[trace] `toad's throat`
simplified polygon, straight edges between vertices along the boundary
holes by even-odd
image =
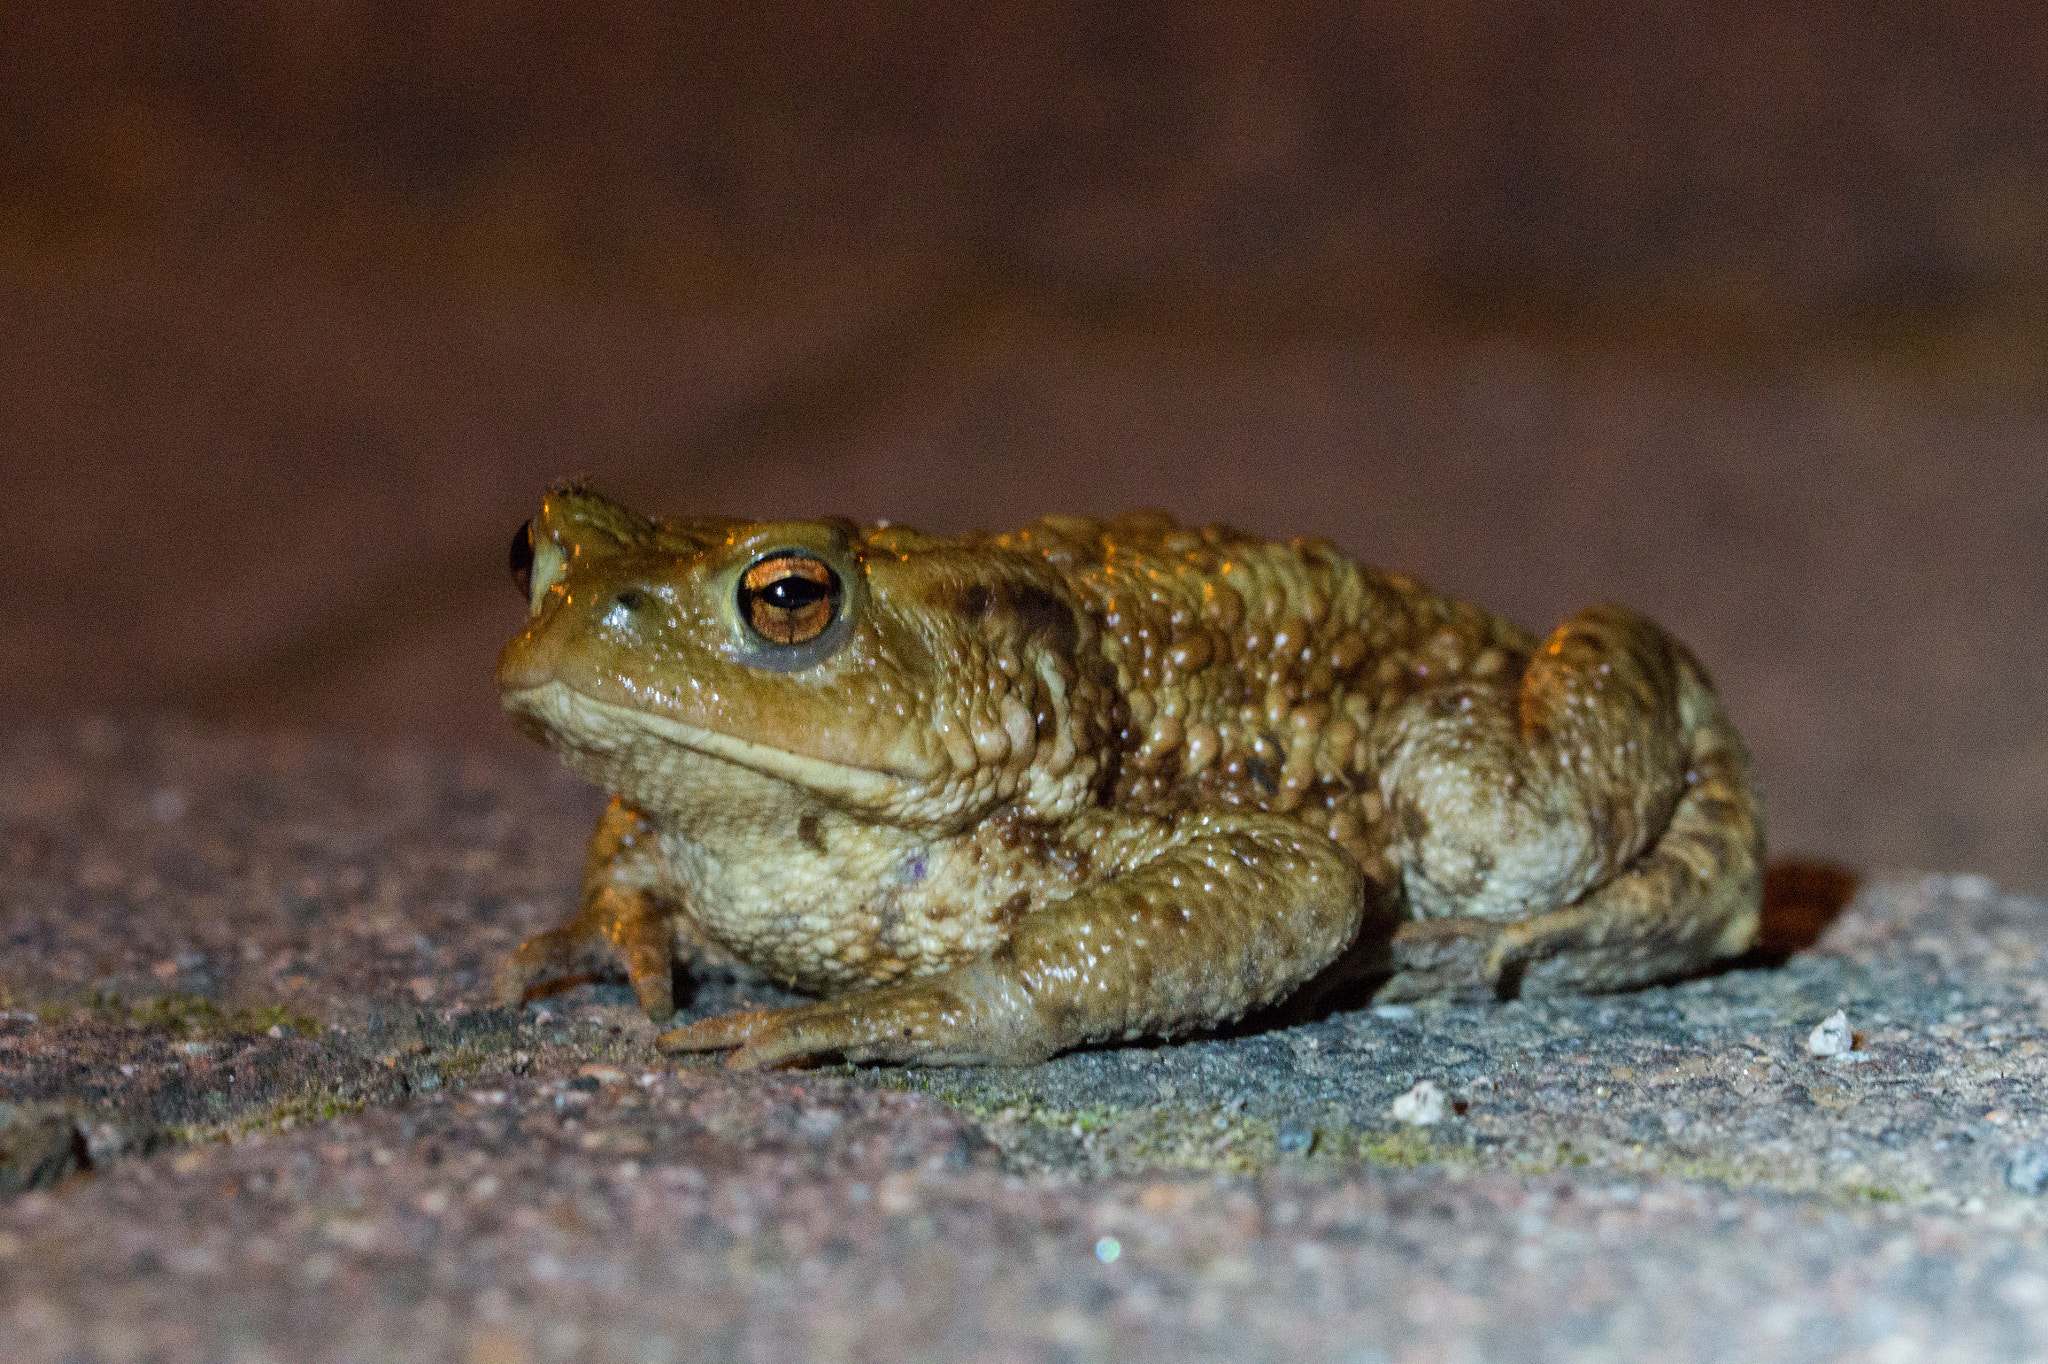
[[[882,802],[897,791],[903,780],[895,774],[842,764],[735,737],[628,706],[597,700],[557,680],[504,695],[507,708],[531,718],[567,745],[600,754],[632,751],[652,738],[731,762],[831,798],[860,803]]]

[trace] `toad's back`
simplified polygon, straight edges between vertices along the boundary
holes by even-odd
[[[1122,759],[1111,798],[1118,806],[1244,807],[1284,814],[1335,839],[1370,870],[1379,870],[1387,844],[1375,735],[1410,696],[1464,684],[1512,691],[1536,643],[1527,630],[1477,608],[1434,594],[1411,577],[1360,565],[1320,540],[1267,543],[1222,526],[1185,529],[1159,513],[1140,512],[1108,521],[1055,517],[995,542],[1040,553],[1060,570],[1099,629],[1099,645],[1122,699],[1116,740]]]

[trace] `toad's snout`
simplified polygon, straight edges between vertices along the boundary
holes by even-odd
[[[516,694],[534,690],[559,679],[561,656],[559,632],[530,627],[507,643],[499,655],[496,672],[496,682],[502,697],[509,698]]]

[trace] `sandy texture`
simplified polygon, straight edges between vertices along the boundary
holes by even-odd
[[[1027,1071],[829,1069],[741,1078],[659,1057],[625,987],[598,983],[516,1011],[490,1009],[487,968],[526,925],[553,919],[570,892],[587,794],[478,759],[201,731],[95,725],[25,731],[0,763],[0,903],[11,948],[0,971],[0,1173],[32,1188],[0,1209],[0,1353],[17,1360],[1308,1359],[1983,1359],[2048,1349],[2041,954],[2048,906],[1963,876],[1867,887],[1809,951],[1670,987],[1592,1000],[1335,1011],[1306,1021],[1258,1020],[1229,1037],[1075,1054]],[[1816,1057],[1810,1035],[1838,1007],[1852,1023],[1853,1050]],[[693,1013],[771,992],[722,978],[701,983]],[[1441,1096],[1434,1125],[1398,1121],[1433,1107],[1412,1098],[1424,1080]]]

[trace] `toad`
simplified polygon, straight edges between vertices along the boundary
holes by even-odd
[[[817,1002],[710,1018],[660,1035],[664,1051],[721,1051],[741,1069],[834,1055],[853,1061],[1029,1064],[1078,1045],[1208,1029],[1289,997],[1341,958],[1373,964],[1379,1000],[1617,990],[1696,970],[1748,947],[1759,919],[1763,825],[1743,746],[1701,665],[1660,626],[1618,605],[1583,610],[1545,637],[1307,539],[1278,544],[1145,511],[1106,520],[1053,516],[1015,533],[945,537],[843,520],[650,519],[577,484],[554,488],[511,546],[530,616],[497,664],[502,700],[518,724],[615,797],[591,836],[576,918],[519,946],[502,980],[508,1004],[581,973],[622,971],[650,1018],[672,1018],[676,969],[692,959],[735,959]]]

